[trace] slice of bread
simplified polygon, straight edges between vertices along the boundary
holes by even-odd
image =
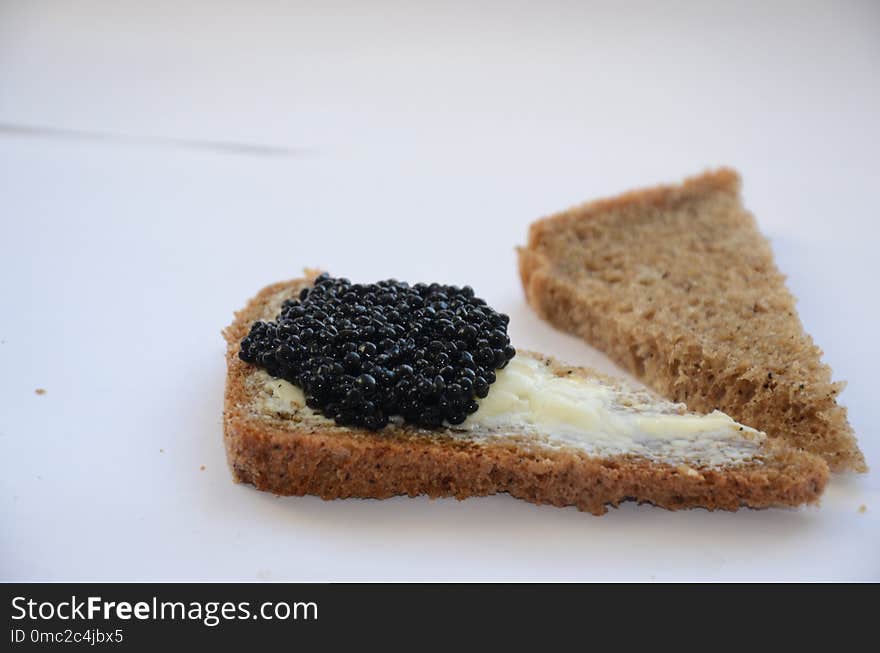
[[[740,203],[740,179],[733,170],[723,169],[686,180],[683,184],[632,192],[618,197],[585,204],[532,224],[527,245],[519,250],[519,266],[526,297],[537,313],[562,330],[579,335],[663,395],[699,411],[722,410],[735,419],[825,458],[832,470],[867,470],[844,409],[835,401],[844,384],[832,382],[830,368],[821,361],[821,351],[803,329],[790,294],[752,215]]]
[[[534,503],[570,506],[599,515],[627,499],[674,509],[697,507],[734,510],[740,507],[794,506],[817,501],[827,481],[828,467],[820,457],[801,452],[745,427],[734,428],[720,440],[680,449],[681,441],[671,440],[672,452],[660,448],[639,453],[620,453],[599,448],[591,453],[528,428],[526,423],[505,424],[502,410],[500,427],[472,429],[463,426],[427,431],[396,423],[378,431],[341,427],[297,402],[294,387],[239,359],[240,342],[256,319],[274,320],[284,300],[295,296],[310,283],[302,279],[272,285],[259,292],[225,330],[228,370],[224,416],[224,436],[228,461],[234,479],[280,495],[314,494],[326,499],[349,497],[382,498],[398,495],[465,498],[505,492]],[[534,354],[521,352],[515,357],[547,368],[560,377],[574,376],[600,384],[616,396],[615,410],[641,415],[682,413],[683,407],[581,368],[571,368]],[[501,370],[488,399],[507,370]]]

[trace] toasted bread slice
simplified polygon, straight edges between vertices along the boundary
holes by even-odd
[[[537,313],[559,328],[584,338],[664,396],[699,411],[722,410],[735,419],[825,458],[832,470],[867,470],[844,409],[835,401],[844,384],[832,382],[830,368],[821,361],[821,352],[802,327],[793,298],[773,260],[771,248],[740,201],[740,179],[733,170],[723,169],[686,180],[682,185],[657,187],[583,205],[532,224],[527,245],[519,250],[519,266],[526,297]]]
[[[340,426],[291,399],[282,387],[287,383],[269,376],[264,370],[239,360],[239,344],[255,320],[274,320],[284,300],[294,296],[310,282],[302,279],[270,285],[253,298],[225,331],[228,372],[225,398],[224,433],[228,462],[234,479],[280,495],[317,495],[325,499],[349,497],[384,498],[398,495],[465,498],[505,492],[534,503],[570,506],[599,515],[626,499],[650,503],[673,510],[694,507],[734,510],[744,505],[753,507],[790,506],[816,502],[827,481],[828,467],[819,457],[800,452],[750,429],[734,430],[717,441],[670,449],[659,446],[634,452],[613,452],[599,444],[592,452],[530,429],[525,423],[498,424],[493,428],[456,427],[430,431],[395,423],[377,432]],[[520,352],[516,357],[545,367],[559,377],[575,376],[600,384],[617,397],[622,411],[659,415],[681,414],[683,407],[581,368],[568,367],[537,355]]]

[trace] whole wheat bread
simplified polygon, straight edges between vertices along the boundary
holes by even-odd
[[[844,384],[832,382],[830,368],[821,361],[821,352],[804,330],[795,308],[795,302],[773,260],[771,248],[740,201],[740,179],[733,170],[723,169],[686,180],[682,185],[657,187],[583,205],[533,223],[526,246],[519,249],[519,266],[526,297],[537,312],[557,327],[583,337],[664,396],[699,411],[722,410],[735,419],[823,457],[833,470],[867,470],[844,409],[835,401]]]
[[[392,424],[378,432],[340,426],[305,407],[278,404],[270,389],[275,381],[262,369],[239,360],[239,343],[256,319],[271,320],[276,316],[283,301],[294,296],[310,282],[300,279],[272,285],[257,293],[226,330],[228,374],[225,397],[224,436],[228,461],[234,479],[280,495],[314,494],[325,499],[349,497],[382,498],[398,495],[465,498],[505,492],[534,503],[573,507],[599,515],[626,499],[674,509],[696,507],[733,510],[742,507],[792,506],[816,502],[828,479],[827,465],[818,457],[761,436],[753,441],[748,459],[715,468],[692,461],[678,464],[629,455],[598,457],[570,449],[544,446],[539,437],[516,430],[484,437],[453,429],[427,430]],[[558,374],[597,375],[587,369],[567,367],[549,359],[541,359]],[[676,411],[681,409],[653,395],[657,410]],[[603,377],[603,383],[619,383]]]

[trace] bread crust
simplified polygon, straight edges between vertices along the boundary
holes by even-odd
[[[759,460],[723,469],[694,469],[625,456],[598,458],[572,451],[531,448],[511,442],[461,441],[437,433],[387,427],[378,433],[360,429],[321,426],[256,414],[250,408],[253,397],[246,379],[258,369],[238,359],[239,343],[255,320],[264,317],[273,297],[288,291],[291,296],[307,283],[299,279],[267,286],[252,299],[224,332],[228,368],[224,415],[224,436],[228,463],[234,480],[279,495],[316,495],[324,499],[355,497],[380,499],[397,495],[464,498],[504,492],[533,503],[572,507],[598,515],[626,500],[652,504],[672,510],[696,507],[731,510],[743,507],[793,506],[817,502],[828,478],[828,468],[821,459],[766,440]]]
[[[769,242],[760,234],[753,216],[741,206],[739,174],[728,168],[695,176],[678,185],[659,186],[581,205],[531,224],[527,246],[519,248],[519,270],[526,298],[539,315],[561,329],[580,336],[662,395],[703,413],[718,408],[741,422],[823,457],[833,470],[867,471],[845,411],[835,400],[845,384],[832,381],[830,368],[821,361],[821,352],[801,325],[793,298],[775,264]]]

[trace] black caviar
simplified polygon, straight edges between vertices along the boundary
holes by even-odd
[[[493,310],[469,288],[437,284],[409,284],[391,279],[373,284],[353,284],[348,280],[323,274],[316,278],[313,286],[302,290],[298,298],[285,301],[275,322],[255,322],[241,344],[240,359],[263,367],[273,376],[287,380],[304,390],[307,406],[342,425],[381,429],[392,416],[401,416],[404,421],[426,428],[460,424],[479,407],[475,399],[486,397],[496,377],[495,370],[503,368],[516,353],[507,334],[508,317]]]

